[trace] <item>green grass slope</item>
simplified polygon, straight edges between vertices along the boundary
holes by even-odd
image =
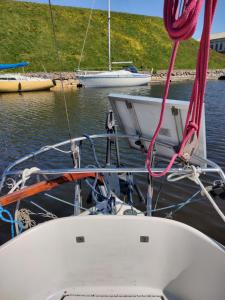
[[[56,25],[57,41],[59,46],[62,63],[62,67],[58,64],[52,36],[52,30],[50,18],[50,13],[47,5],[13,1],[0,0],[0,63],[12,63],[25,60],[31,62],[31,66],[25,69],[28,71],[56,71],[62,68],[65,71],[71,71],[77,67],[88,21],[90,11],[86,9],[53,6]],[[171,42],[168,38],[161,18],[117,13],[112,13],[112,61],[125,61],[132,60],[137,67],[143,66],[144,70],[153,68],[157,70],[167,68],[171,50]],[[81,67],[93,69],[101,68],[103,69],[107,68],[107,13],[103,11],[94,11],[93,16],[88,35]],[[192,40],[182,43],[178,55],[175,68],[180,69],[194,69],[198,46],[199,43],[192,39]],[[225,56],[211,50],[210,68],[225,68]]]

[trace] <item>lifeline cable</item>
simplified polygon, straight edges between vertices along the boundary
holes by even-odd
[[[162,173],[156,173],[152,172],[150,159],[156,139],[158,135],[163,122],[165,108],[169,90],[171,74],[173,70],[178,48],[181,41],[189,39],[195,31],[199,14],[204,0],[183,0],[183,5],[182,9],[179,9],[179,0],[164,0],[164,23],[170,38],[173,40],[174,44],[170,61],[162,104],[159,122],[156,129],[149,146],[146,161],[146,166],[151,176],[156,177],[160,177],[166,175],[174,163],[177,157],[182,157],[184,153],[184,149],[187,144],[194,136],[199,137],[200,127],[206,82],[209,54],[210,31],[215,11],[217,0],[205,0],[205,10],[203,31],[202,33],[198,55],[196,70],[196,75],[192,91],[192,93],[183,133],[183,139],[180,145],[178,152],[173,155],[169,163]]]

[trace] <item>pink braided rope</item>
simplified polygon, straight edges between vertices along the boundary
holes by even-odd
[[[204,24],[198,54],[196,69],[196,75],[193,88],[183,134],[183,138],[178,152],[173,155],[169,163],[162,173],[152,173],[150,159],[155,142],[163,122],[166,101],[169,91],[171,74],[173,70],[177,52],[180,41],[191,38],[196,28],[199,15],[203,2],[203,0],[183,0],[183,6],[181,14],[178,14],[179,0],[164,0],[164,23],[170,37],[174,42],[174,44],[171,56],[166,82],[162,104],[159,122],[156,129],[149,146],[148,152],[146,158],[146,166],[151,176],[156,177],[160,177],[166,175],[173,165],[177,157],[181,156],[185,146],[195,133],[199,136],[203,105],[204,101],[204,96],[206,85],[209,55],[210,31],[215,11],[217,0],[205,0],[205,7]]]

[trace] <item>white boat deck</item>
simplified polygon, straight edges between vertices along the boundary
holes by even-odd
[[[5,279],[0,281],[0,299],[5,300],[78,300],[115,300],[172,300],[176,299],[183,300],[220,300],[224,299],[225,291],[224,279],[225,275],[225,268],[224,249],[212,240],[198,231],[184,224],[174,221],[155,217],[135,216],[114,216],[98,215],[94,216],[75,216],[58,219],[41,224],[3,245],[0,250],[0,277]],[[18,276],[19,269],[22,275]]]

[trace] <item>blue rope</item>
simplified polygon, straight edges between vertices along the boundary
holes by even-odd
[[[194,199],[201,191],[199,190],[190,197],[188,197],[188,199],[183,201],[183,202],[176,204],[171,205],[169,206],[156,209],[153,209],[152,212],[156,212],[170,209],[176,209],[172,212],[175,213],[179,210],[183,208],[185,206],[191,203],[200,201],[203,199]]]
[[[101,168],[101,166],[98,160],[96,152],[95,145],[93,140],[89,135],[85,134],[83,136],[89,141],[91,148],[93,152],[94,158],[98,168]]]
[[[14,226],[16,224],[18,224],[20,228],[20,233],[22,232],[23,228],[23,224],[19,221],[14,220],[13,216],[12,215],[9,210],[5,209],[1,206],[0,207],[0,218],[3,222],[10,223],[11,225],[11,238],[14,238],[15,237]],[[3,214],[6,214],[7,216],[6,218]]]

